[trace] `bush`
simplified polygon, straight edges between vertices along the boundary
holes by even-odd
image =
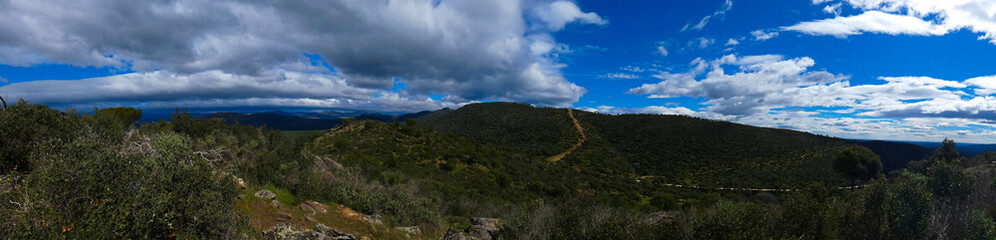
[[[655,207],[661,210],[668,211],[676,209],[679,206],[673,195],[668,193],[658,193],[653,196],[650,201],[650,205]]]
[[[930,189],[936,197],[943,201],[956,201],[965,200],[971,194],[975,187],[976,181],[972,176],[966,173],[959,167],[951,163],[943,162],[939,162],[928,168],[927,175],[930,177],[927,184]]]
[[[167,238],[179,236],[209,238],[222,238],[232,236],[238,224],[238,219],[232,209],[237,192],[228,178],[223,178],[221,182],[213,180],[210,166],[202,161],[191,161],[189,139],[176,135],[164,135],[152,144],[162,156],[156,157],[120,153],[117,148],[97,142],[77,142],[73,144],[55,144],[43,147],[50,153],[40,159],[51,163],[32,173],[24,185],[30,190],[23,199],[35,199],[35,202],[24,202],[25,209],[12,211],[13,218],[16,223],[15,238],[63,238],[86,239],[127,238]]]

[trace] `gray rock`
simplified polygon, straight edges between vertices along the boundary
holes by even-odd
[[[394,228],[405,232],[408,234],[416,235],[421,234],[420,228],[417,226],[414,226],[410,227],[396,227]]]
[[[383,225],[383,221],[382,217],[378,214],[375,214],[371,215],[363,215],[362,217],[368,222],[373,223],[371,224]]]
[[[314,229],[312,229],[316,232],[322,233],[328,235],[332,235],[332,233],[336,233],[337,236],[337,232],[332,232],[335,231],[331,228],[325,225],[320,223],[316,223]]]
[[[471,239],[486,240],[490,240],[495,239],[494,236],[498,230],[497,228],[492,228],[481,225],[472,225],[466,230],[467,234]]]
[[[352,235],[346,234],[321,224],[316,224],[314,231],[302,231],[294,229],[292,224],[284,222],[277,225],[263,232],[263,239],[290,240],[352,240],[359,239]]]
[[[475,217],[476,218],[471,218],[471,221],[472,225],[477,225],[485,227],[489,229],[498,229],[500,222],[500,220],[495,218],[491,218]]]
[[[267,200],[272,200],[276,198],[276,194],[268,190],[264,189],[263,190],[259,190],[259,191],[255,193],[255,196],[262,199]]]
[[[497,239],[497,234],[499,230],[500,220],[495,218],[486,218],[476,217],[471,219],[472,226],[469,227],[463,231],[460,231],[455,229],[451,229],[444,235],[443,240],[488,240]]]
[[[466,231],[470,237],[482,240],[489,240],[494,239],[499,229],[500,220],[493,218],[485,218],[478,217],[474,218],[471,218],[471,222],[473,225],[469,227]]]
[[[447,232],[443,237],[442,240],[468,240],[468,238],[464,236],[463,232],[460,231],[456,229],[450,228]]]

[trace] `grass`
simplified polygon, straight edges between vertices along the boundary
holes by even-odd
[[[295,205],[299,203],[295,201],[295,197],[288,190],[283,188],[277,187],[271,184],[268,184],[262,188],[272,192],[277,195],[276,200],[283,204],[289,206]],[[254,190],[253,194],[256,192]]]

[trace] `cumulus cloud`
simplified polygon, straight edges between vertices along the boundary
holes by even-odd
[[[973,86],[978,87],[974,91],[976,94],[981,96],[986,95],[992,95],[996,94],[996,76],[985,76],[983,77],[978,77],[966,80],[965,83]]]
[[[824,7],[823,10],[826,13],[831,14],[838,15],[841,13],[842,9],[842,3],[838,3],[834,4],[830,4]],[[817,3],[813,2],[815,3],[813,4],[819,4]]]
[[[690,22],[683,26],[681,32],[689,30],[693,30],[697,31],[703,29],[709,22],[712,18],[717,17],[721,17],[725,15],[729,11],[732,9],[733,4],[732,0],[726,0],[720,8],[712,14],[704,17],[695,24],[694,25]]]
[[[876,11],[867,11],[859,15],[844,17],[839,16],[832,19],[827,19],[810,22],[803,22],[795,25],[782,28],[783,30],[796,31],[812,35],[831,35],[842,38],[851,35],[857,35],[866,32],[896,35],[902,34],[909,35],[921,35],[925,36],[946,34],[949,30],[948,28],[926,21],[917,17],[892,14]]]
[[[725,46],[733,46],[738,45],[741,43],[736,39],[730,38],[725,44]]]
[[[569,23],[576,22],[591,24],[602,25],[608,24],[608,21],[600,17],[597,13],[591,12],[585,13],[574,3],[566,1],[555,1],[537,10],[539,18],[545,22],[550,30],[554,31],[558,31],[562,29]]]
[[[783,29],[818,35],[826,35],[843,36],[859,34],[863,32],[891,34],[926,35],[943,35],[956,30],[964,29],[981,34],[980,40],[985,39],[996,45],[996,18],[992,17],[996,9],[996,2],[987,0],[958,0],[944,1],[922,0],[842,0],[850,5],[864,11],[859,15],[820,20],[800,23]],[[821,4],[830,1],[814,1],[813,4]]]
[[[926,77],[881,77],[882,84],[850,85],[848,76],[821,71],[809,70],[816,64],[813,59],[806,57],[787,59],[779,55],[735,56],[728,55],[718,59],[707,61],[698,58],[690,64],[689,71],[680,73],[662,72],[654,76],[662,81],[630,89],[627,93],[655,98],[693,97],[706,99],[702,104],[707,106],[706,111],[725,115],[744,116],[769,113],[776,109],[799,107],[843,107],[859,111],[858,115],[878,117],[930,117],[984,119],[996,119],[996,98],[982,94],[975,95],[969,94],[969,86],[974,87],[976,93],[989,93],[992,77],[983,77],[960,81],[945,80]],[[727,69],[734,69],[734,73],[727,73]]]
[[[560,46],[550,35],[570,23],[607,24],[606,20],[591,12],[584,13],[572,2],[558,1],[547,4],[531,2],[495,0],[476,1],[447,0],[246,1],[224,0],[215,1],[193,0],[149,2],[135,1],[43,1],[11,0],[0,4],[0,46],[0,64],[22,66],[55,63],[79,66],[110,67],[147,74],[173,74],[190,77],[206,73],[261,77],[300,61],[302,54],[316,54],[335,71],[327,74],[342,81],[340,85],[355,89],[391,89],[398,78],[412,94],[443,94],[462,100],[503,99],[561,106],[575,103],[586,91],[563,77],[554,54]],[[111,80],[130,81],[127,76],[122,76]]]

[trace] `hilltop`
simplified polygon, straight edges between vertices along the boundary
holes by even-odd
[[[694,183],[730,186],[744,186],[750,184],[772,187],[802,186],[810,182],[843,183],[830,170],[830,162],[838,147],[848,144],[846,140],[781,129],[765,128],[684,116],[636,114],[610,115],[575,110],[574,114],[588,136],[587,141],[565,158],[562,164],[576,166],[583,170],[603,172],[612,174],[659,177],[669,182]],[[580,134],[573,124],[567,109],[539,108],[517,103],[483,103],[468,105],[452,111],[440,111],[418,118],[419,125],[444,133],[453,133],[493,148],[519,153],[528,157],[543,159],[564,151],[579,140]]]

